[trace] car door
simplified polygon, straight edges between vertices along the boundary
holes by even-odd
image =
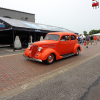
[[[77,43],[77,39],[75,35],[71,35],[71,50],[72,52],[74,48],[76,43]]]
[[[64,35],[66,36],[62,36],[59,42],[58,47],[58,51],[60,55],[62,55],[70,53],[71,46],[70,41],[69,35]]]

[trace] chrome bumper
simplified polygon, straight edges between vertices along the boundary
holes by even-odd
[[[33,58],[30,58],[23,54],[23,55],[26,59],[35,61],[42,62],[42,60]]]

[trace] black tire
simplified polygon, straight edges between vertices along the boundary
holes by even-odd
[[[49,54],[49,55],[46,60],[47,65],[48,64],[52,64],[55,60],[55,55],[53,54]]]
[[[78,47],[76,50],[76,51],[75,55],[78,56],[79,55],[79,51],[80,51]]]

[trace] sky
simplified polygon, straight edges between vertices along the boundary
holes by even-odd
[[[87,31],[89,34],[89,31],[94,30],[92,29],[99,30],[100,28],[100,8],[97,7],[97,9],[94,8],[93,10],[92,5],[92,0],[1,0],[0,3],[0,7],[16,10],[25,12],[35,14],[35,23],[39,23],[53,26],[62,27],[71,30],[80,34],[83,34],[83,31]]]

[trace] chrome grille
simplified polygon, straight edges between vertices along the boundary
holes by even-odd
[[[38,45],[33,45],[32,48],[32,56],[33,58],[38,50]]]

